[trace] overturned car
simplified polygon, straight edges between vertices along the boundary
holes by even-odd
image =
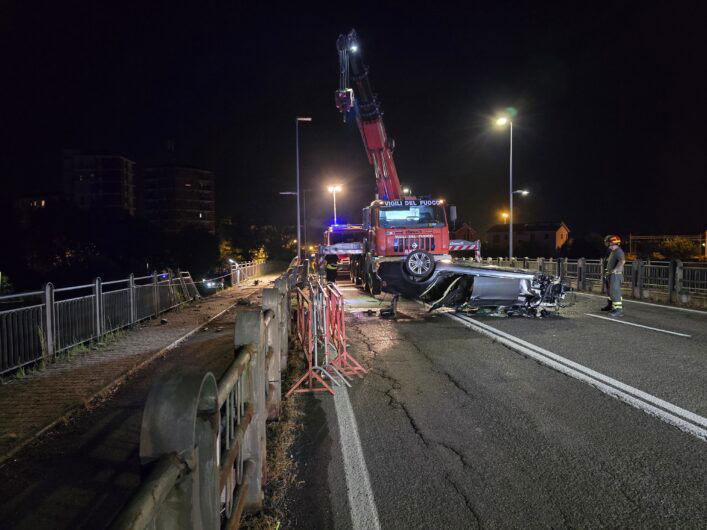
[[[450,260],[435,261],[425,251],[417,250],[407,255],[403,261],[379,260],[377,273],[381,280],[384,291],[418,299],[430,304],[430,311],[442,307],[465,311],[489,310],[495,313],[536,317],[548,316],[571,304],[570,291],[560,278],[539,272]]]

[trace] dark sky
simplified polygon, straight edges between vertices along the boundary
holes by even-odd
[[[174,142],[179,159],[217,172],[219,214],[236,215],[258,222],[281,222],[293,216],[293,200],[276,194],[294,187],[294,116],[309,115],[315,120],[301,128],[303,186],[308,187],[312,230],[318,232],[330,215],[331,203],[324,186],[336,180],[346,188],[339,198],[340,218],[358,222],[362,204],[372,199],[373,179],[354,123],[343,124],[332,100],[338,79],[337,35],[356,27],[373,84],[384,106],[386,127],[396,142],[396,160],[401,181],[419,194],[431,194],[457,204],[461,218],[482,229],[497,221],[497,212],[507,205],[508,137],[490,128],[490,116],[509,105],[519,109],[514,128],[514,175],[517,186],[530,188],[531,195],[516,202],[518,221],[566,221],[574,231],[696,232],[705,228],[706,175],[704,13],[698,2],[464,2],[460,4],[399,2],[329,2],[320,7],[302,7],[303,3],[207,2],[178,3],[69,1],[33,3],[4,4],[0,18],[3,54],[2,171],[3,189],[18,192],[57,188],[61,147],[103,149],[144,162],[155,158],[168,140]]]

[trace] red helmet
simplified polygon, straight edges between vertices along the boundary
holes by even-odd
[[[620,237],[617,235],[607,235],[604,239],[604,241],[607,246],[616,245],[620,245],[621,241]]]

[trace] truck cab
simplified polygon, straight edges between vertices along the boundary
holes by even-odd
[[[361,268],[361,281],[368,290],[375,294],[385,289],[388,280],[395,277],[396,283],[401,275],[408,281],[415,282],[422,281],[432,273],[436,262],[444,259],[449,260],[449,234],[444,201],[440,199],[419,199],[412,196],[400,199],[388,200],[376,200],[363,210],[363,228],[366,233],[365,254]]]

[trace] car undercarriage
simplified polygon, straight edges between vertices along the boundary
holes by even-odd
[[[403,261],[386,261],[379,264],[378,274],[382,281],[384,291],[423,301],[430,305],[430,311],[443,307],[472,312],[484,311],[511,316],[543,317],[558,313],[561,308],[572,304],[570,290],[558,277],[538,272],[455,261],[434,263],[434,270],[423,278],[413,275],[419,258],[409,256]]]

